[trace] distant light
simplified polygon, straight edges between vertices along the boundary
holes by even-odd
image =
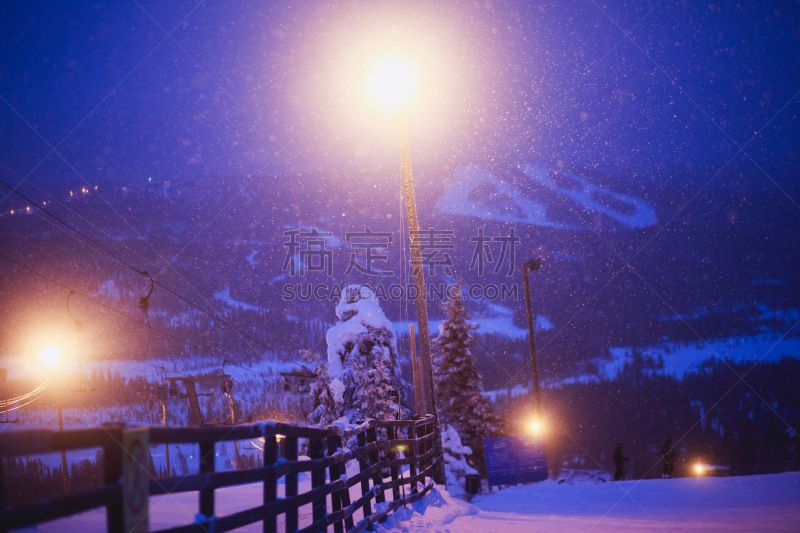
[[[30,212],[28,211],[30,211],[30,206],[28,206],[26,207],[26,211]]]
[[[94,190],[98,190],[98,186],[96,184],[94,187]]]
[[[704,465],[697,462],[694,466],[694,471],[696,475],[702,475],[704,474],[706,469]]]
[[[409,62],[397,57],[387,57],[376,61],[367,72],[367,87],[371,97],[379,106],[389,110],[397,110],[407,105],[415,95],[418,88],[418,76],[416,70]]]
[[[73,191],[69,191],[69,194],[72,198],[73,194]]]
[[[53,368],[59,364],[62,358],[62,353],[61,349],[57,346],[53,345],[49,345],[44,347],[40,353],[39,361],[45,366],[49,368]]]
[[[13,209],[11,209],[10,212],[11,215],[14,215],[15,214],[15,210]]]
[[[534,417],[529,419],[527,423],[527,433],[539,437],[545,433],[546,427],[544,421],[538,418]]]

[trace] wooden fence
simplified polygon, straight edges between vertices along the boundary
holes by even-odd
[[[235,426],[126,428],[120,425],[60,432],[36,430],[0,434],[0,530],[4,531],[58,519],[105,506],[107,531],[149,531],[147,512],[150,496],[192,491],[198,493],[198,521],[161,531],[180,532],[224,532],[262,520],[264,532],[277,532],[278,517],[283,516],[286,532],[359,532],[367,530],[397,508],[419,499],[431,488],[435,468],[441,463],[435,418],[429,416],[413,420],[384,421],[368,420],[354,429],[342,432],[339,427],[318,428],[271,422]],[[8,507],[3,496],[8,480],[3,479],[3,464],[6,457],[101,447],[104,457],[104,486],[17,508]],[[199,445],[199,473],[165,478],[138,478],[146,469],[149,445],[190,443]],[[263,438],[263,466],[244,470],[215,471],[215,447],[218,442]],[[215,489],[259,482],[263,491],[263,504],[224,516],[215,516]],[[299,530],[299,507],[311,504],[313,521]],[[311,488],[301,493],[298,489],[298,473],[310,472]],[[347,477],[344,466],[351,460],[358,461],[359,473]],[[300,446],[307,450],[308,460],[298,460]],[[284,477],[284,494],[279,498],[279,480]],[[351,502],[351,487],[358,496]]]

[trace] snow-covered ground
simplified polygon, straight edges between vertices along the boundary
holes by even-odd
[[[711,478],[691,478],[560,485],[553,481],[507,488],[492,494],[475,497],[471,504],[454,497],[441,487],[437,487],[427,496],[405,509],[401,508],[375,529],[380,532],[399,531],[408,533],[437,532],[510,532],[662,531],[797,531],[800,523],[800,472],[743,477]],[[162,528],[191,522],[197,507],[197,494],[188,493],[151,498],[151,529]],[[263,497],[259,484],[217,490],[217,514],[222,515],[258,505]],[[41,531],[98,531],[104,529],[104,511],[92,511],[69,519],[39,526]],[[310,524],[311,507],[305,506],[300,513],[300,527]],[[261,531],[261,524],[252,524],[241,531]],[[308,489],[308,475],[300,480],[300,490]]]

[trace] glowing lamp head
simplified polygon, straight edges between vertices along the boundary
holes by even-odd
[[[418,76],[416,70],[408,61],[395,57],[377,59],[367,72],[367,89],[371,97],[377,105],[388,110],[398,110],[408,105],[415,96],[418,88]]]
[[[705,473],[705,469],[704,465],[698,463],[694,465],[694,471],[696,475],[702,475]]]
[[[544,421],[540,418],[535,417],[527,420],[527,432],[531,435],[537,437],[541,437],[545,432],[546,427]]]
[[[53,368],[57,366],[61,361],[63,355],[61,349],[57,346],[53,345],[49,345],[44,347],[40,353],[40,361],[45,367],[49,368]]]

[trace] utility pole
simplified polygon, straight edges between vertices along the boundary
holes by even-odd
[[[235,425],[235,402],[233,396],[233,381],[224,373],[224,367],[228,360],[224,361],[222,366],[223,384],[223,392],[228,396],[229,402],[231,425]],[[233,442],[234,450],[234,461],[235,470],[239,470],[239,460],[238,443],[235,439]]]
[[[162,417],[163,427],[167,428],[167,411],[166,402],[167,398],[166,393],[162,392],[160,400],[160,404],[162,411]],[[165,449],[166,471],[166,476],[169,477],[171,476],[170,460],[169,455],[169,443],[164,444]],[[166,370],[162,365],[161,370],[164,372],[162,384],[166,386]]]
[[[424,393],[419,370],[419,363],[416,351],[416,342],[414,325],[409,323],[410,339],[410,344],[412,367],[412,372],[414,385],[415,407],[415,413],[418,415],[423,415],[424,406],[425,404]]]
[[[66,452],[63,448],[61,451],[62,474],[64,494],[69,495],[69,480],[67,468]],[[59,432],[64,432],[62,410],[62,390],[56,383],[57,393],[57,412]]]
[[[539,385],[539,381],[534,334],[534,319],[532,311],[529,280],[529,271],[534,271],[538,270],[541,264],[541,259],[534,259],[523,263],[523,276],[527,318],[529,339],[530,359],[531,363],[532,381],[534,392],[535,405],[537,418],[541,419],[541,403]]]
[[[432,367],[430,337],[420,237],[412,175],[409,146],[407,136],[404,115],[401,111],[398,115],[398,137],[401,153],[401,166],[408,223],[408,228],[411,251],[411,261],[415,292],[415,301],[420,343],[420,366],[424,395],[426,413],[436,415],[436,410],[433,389]]]

